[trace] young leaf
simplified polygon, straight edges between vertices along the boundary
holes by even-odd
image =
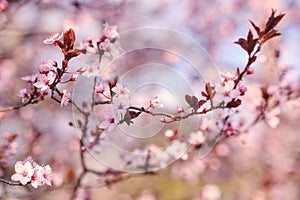
[[[197,111],[199,107],[198,98],[195,96],[193,96],[185,95],[185,99],[187,103],[188,103],[191,108],[193,108],[194,111]]]
[[[235,108],[237,107],[241,104],[241,100],[239,99],[233,99],[233,100],[228,103],[227,103],[226,107],[229,108]]]
[[[275,13],[276,11],[272,9],[272,11],[271,15],[268,20],[265,27],[264,32],[265,34],[269,32],[270,30],[274,29],[276,25],[280,22],[285,15],[284,13],[281,14],[275,17]]]
[[[73,29],[70,29],[64,33],[63,39],[65,51],[67,52],[72,49],[73,49],[76,37],[75,38],[75,33]]]
[[[259,27],[254,24],[254,22],[253,22],[250,20],[249,20],[251,24],[254,28],[259,38],[260,36],[261,38],[261,32]]]

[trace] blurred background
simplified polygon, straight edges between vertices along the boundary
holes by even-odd
[[[102,34],[104,22],[117,26],[120,32],[142,27],[158,27],[180,32],[192,38],[205,48],[220,71],[234,70],[238,67],[243,67],[247,59],[246,53],[237,45],[232,43],[245,36],[250,28],[249,20],[253,20],[258,26],[263,26],[273,9],[287,14],[277,28],[283,35],[272,40],[263,49],[254,67],[255,74],[247,79],[245,84],[249,87],[248,104],[243,105],[242,111],[246,112],[253,108],[253,99],[260,95],[257,91],[262,84],[277,84],[277,68],[292,67],[289,79],[291,85],[299,84],[300,42],[300,0],[213,0],[209,1],[199,0],[153,0],[149,1],[119,0],[63,0],[6,0],[0,0],[0,107],[19,105],[21,101],[17,95],[20,89],[25,88],[25,83],[19,77],[36,73],[40,61],[58,60],[62,58],[59,50],[41,42],[51,33],[64,31],[71,27],[76,31],[77,46],[89,39],[97,40]],[[179,160],[156,175],[142,175],[114,184],[110,187],[103,187],[95,177],[87,177],[85,182],[93,186],[80,190],[79,199],[161,200],[184,200],[251,199],[255,200],[272,199],[284,199],[295,200],[300,199],[300,139],[299,128],[300,110],[285,104],[281,111],[280,125],[274,130],[262,122],[253,128],[249,134],[235,137],[218,144],[210,154],[203,160],[198,159],[197,154],[191,155],[187,161]],[[12,188],[6,186],[9,195],[4,195],[4,185],[0,192],[0,197],[11,199],[66,199],[70,191],[69,185],[74,184],[79,159],[77,133],[67,123],[73,119],[71,109],[67,107],[62,108],[48,99],[37,105],[29,106],[15,112],[0,113],[0,134],[7,132],[19,133],[17,153],[9,159],[7,167],[0,169],[0,177],[8,179],[13,172],[14,161],[21,160],[28,155],[32,155],[37,161],[51,164],[54,172],[54,185],[52,189],[41,188],[34,191],[30,188]],[[280,50],[280,58],[274,62],[273,49]],[[91,157],[90,164],[97,168],[103,167]]]

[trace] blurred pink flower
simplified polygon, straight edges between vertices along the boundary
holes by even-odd
[[[38,76],[38,74],[33,74],[35,75],[28,75],[20,78],[23,80],[29,83],[31,83],[35,81]]]
[[[49,60],[50,61],[41,62],[38,69],[39,69],[39,71],[41,74],[46,73],[47,73],[52,70],[53,70],[56,65],[57,67],[57,63],[53,61]]]
[[[230,80],[234,80],[238,77],[237,76],[234,72],[228,71],[230,72],[222,72],[221,70],[220,74],[225,80],[226,81]]]
[[[280,108],[277,107],[273,109],[272,110],[265,113],[265,120],[266,122],[271,128],[275,128],[279,125],[280,121],[279,116],[280,112]]]
[[[0,13],[5,10],[6,10],[7,6],[8,8],[9,2],[6,0],[0,0]]]
[[[172,156],[177,159],[178,158],[180,158],[187,150],[187,144],[183,142],[181,142],[178,140],[174,140],[166,149],[167,152]]]
[[[188,142],[194,145],[198,145],[201,144],[205,141],[205,137],[202,131],[198,130],[200,131],[190,133],[190,136],[188,141],[190,141]]]
[[[15,165],[15,171],[16,173],[12,175],[11,179],[15,181],[20,181],[22,185],[26,185],[27,183],[31,181],[31,178],[34,173],[34,170],[31,163],[28,161],[27,161],[24,163],[20,161],[18,161]]]
[[[100,123],[99,128],[107,130],[109,132],[110,132],[114,130],[116,126],[115,119],[112,114],[113,113],[108,113],[104,116],[105,120]]]
[[[66,90],[63,90],[62,93],[63,94],[61,100],[61,106],[65,106],[68,105],[71,95],[71,93]]]
[[[104,24],[104,28],[103,32],[104,36],[110,40],[113,40],[117,38],[118,36],[119,38],[119,33],[117,31],[117,26],[111,26],[107,23]]]
[[[24,88],[20,90],[18,96],[18,97],[22,98],[22,103],[23,103],[28,99],[30,98],[30,91],[27,90],[29,89]]]

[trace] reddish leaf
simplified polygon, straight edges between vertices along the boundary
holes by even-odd
[[[245,38],[241,38],[237,41],[233,43],[240,45],[245,51],[247,51],[248,54],[248,49],[249,49],[247,40],[243,39]]]
[[[251,31],[252,30],[249,30],[247,38],[248,45],[248,49],[247,51],[249,55],[251,54],[254,48],[257,43],[258,39],[253,39],[253,35]]]
[[[141,113],[142,112],[129,111],[130,118],[133,119],[138,117]]]
[[[206,103],[206,100],[200,100],[198,103],[199,108]]]
[[[208,95],[209,94],[206,94],[203,90],[201,93],[202,96],[208,98],[209,100]]]
[[[275,27],[282,19],[285,15],[284,13],[279,15],[275,17],[275,13],[276,11],[272,9],[272,11],[271,15],[268,20],[266,24],[266,26],[264,30],[265,35],[267,33]]]
[[[254,28],[256,32],[259,37],[261,36],[261,32],[259,27],[254,24],[251,20],[249,20],[252,25]]]
[[[73,49],[75,41],[75,31],[74,33],[73,29],[70,29],[64,33],[63,39],[65,51],[68,52],[69,50]]]
[[[267,101],[268,100],[270,96],[267,91],[267,88],[265,87],[261,87],[261,90],[263,99]]]
[[[264,35],[263,39],[263,43],[264,42],[271,39],[272,38],[280,35],[282,34],[276,31],[277,30],[272,30],[272,31]]]
[[[239,106],[241,104],[241,100],[239,99],[233,99],[231,102],[227,103],[226,107],[229,108],[235,108]]]
[[[192,107],[194,111],[197,111],[199,107],[198,98],[195,96],[193,96],[185,95],[185,99],[186,101],[190,106],[191,107]]]
[[[16,138],[18,135],[14,133],[14,134],[9,135],[7,139],[7,140],[9,143],[13,141],[15,138],[16,140]]]

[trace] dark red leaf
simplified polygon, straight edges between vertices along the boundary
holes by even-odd
[[[248,45],[248,49],[247,51],[249,55],[251,54],[254,48],[257,43],[258,39],[253,39],[253,35],[251,31],[252,30],[249,30],[247,38]]]
[[[233,43],[240,45],[245,51],[247,51],[248,54],[248,49],[249,49],[247,40],[243,39],[245,38],[241,38],[237,41]]]
[[[206,103],[206,100],[200,100],[198,103],[199,108]]]
[[[254,24],[251,20],[249,20],[252,25],[254,28],[256,32],[259,37],[261,36],[261,32],[259,27]]]
[[[17,138],[18,135],[14,133],[14,134],[9,135],[7,139],[7,140],[9,143],[13,141],[13,140]]]
[[[239,106],[241,104],[241,100],[239,99],[233,99],[231,102],[227,103],[226,107],[229,108],[235,108]]]
[[[270,96],[267,91],[267,88],[265,87],[261,87],[261,90],[263,99],[267,101],[268,100]]]
[[[271,15],[268,20],[266,24],[266,28],[265,26],[264,32],[265,34],[269,32],[270,30],[274,29],[274,28],[282,19],[285,15],[284,13],[281,14],[275,17],[275,13],[276,11],[272,9],[272,11]]]
[[[130,114],[131,119],[137,118],[141,113],[142,112],[129,111],[129,116]]]
[[[72,49],[73,49],[76,37],[75,36],[75,31],[74,33],[73,29],[70,29],[64,33],[63,39],[65,51],[67,52]]]
[[[208,98],[208,94],[206,94],[203,90],[201,93],[202,96]]]

